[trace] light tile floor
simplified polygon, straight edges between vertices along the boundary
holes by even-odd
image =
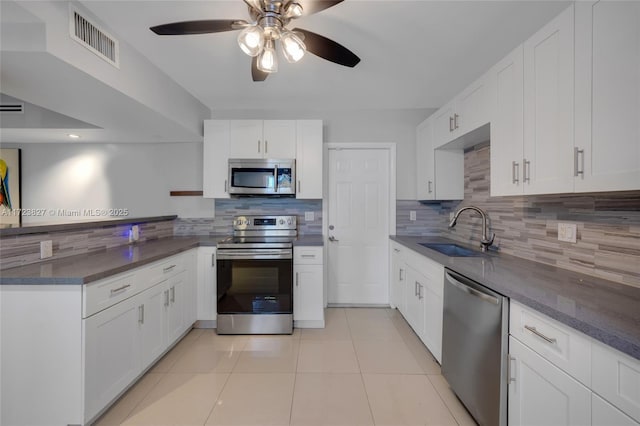
[[[344,426],[367,425],[475,425],[473,420],[451,391],[441,374],[439,365],[396,310],[379,308],[328,308],[326,312],[326,329],[296,329],[292,336],[218,336],[214,330],[194,329],[168,353],[97,421],[95,425],[317,425]]]

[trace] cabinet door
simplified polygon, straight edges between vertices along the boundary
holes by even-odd
[[[301,199],[322,199],[323,195],[323,125],[321,120],[298,120],[296,123],[296,175],[297,179],[296,192],[296,198]]]
[[[216,247],[200,247],[198,250],[198,265],[197,288],[197,320],[204,321],[215,321],[217,313],[216,284],[217,280],[216,273]]]
[[[524,148],[523,171],[524,190],[526,194],[560,193],[573,191],[573,157],[574,35],[573,4],[524,43]]]
[[[140,333],[140,347],[141,367],[144,368],[149,365],[162,354],[167,345],[166,336],[165,294],[167,281],[165,280],[146,290],[138,296],[138,321]]]
[[[324,327],[323,288],[323,265],[294,265],[294,303],[293,318],[297,327],[307,327],[311,326],[320,327]]]
[[[139,314],[137,298],[133,297],[115,305],[83,320],[85,343],[85,419],[90,419],[113,399],[135,379],[141,370],[139,351],[139,333],[138,322]]]
[[[422,339],[424,335],[424,298],[425,292],[424,288],[427,282],[427,278],[409,265],[407,268],[407,283],[405,293],[407,308],[406,307],[407,314],[405,317],[410,325],[418,336]]]
[[[184,317],[185,319],[185,271],[169,279],[166,291],[169,296],[165,296],[165,303],[169,302],[166,307],[167,323],[167,344],[170,345],[178,339],[188,327],[185,324]]]
[[[392,243],[391,246],[390,292],[391,305],[396,308],[404,315],[406,315],[406,305],[405,292],[407,273],[407,268],[403,258],[403,249]]]
[[[229,121],[209,120],[205,120],[204,125],[203,164],[203,196],[206,198],[229,198],[228,185],[229,134]]]
[[[456,138],[458,134],[455,128],[454,121],[455,117],[454,102],[452,101],[441,108],[434,114],[433,145],[434,149],[442,146]]]
[[[488,74],[486,74],[467,87],[460,95],[456,97],[455,103],[454,126],[459,136],[463,135],[476,129],[489,122],[490,118],[488,91]]]
[[[592,393],[592,426],[638,426],[639,424],[621,411],[594,393]]]
[[[295,120],[267,120],[263,122],[263,157],[273,159],[294,159],[296,156],[296,124]]]
[[[519,46],[491,69],[490,74],[491,84],[490,88],[491,100],[491,147],[490,152],[491,196],[517,195],[522,194],[523,144],[524,131],[523,126],[524,87],[523,78],[523,47]]]
[[[416,184],[417,194],[417,200],[435,200],[435,177],[434,160],[433,137],[433,123],[430,117],[417,127],[416,148],[416,170],[417,180]]]
[[[229,158],[249,159],[254,158],[264,158],[263,120],[231,120],[229,123]]]
[[[513,426],[524,425],[550,425],[559,426],[572,425],[581,426],[591,424],[591,391],[568,375],[547,361],[516,339],[510,336],[509,340],[510,364],[510,380],[508,398],[509,425]]]
[[[640,3],[633,1],[600,1],[596,2],[576,2],[576,91],[575,106],[576,110],[575,141],[575,167],[575,190],[579,192],[625,190],[640,190]]]
[[[425,276],[426,281],[423,289],[424,311],[424,332],[422,336],[422,340],[438,362],[441,362],[442,346],[443,308],[444,267],[438,265],[434,272],[438,270],[442,273],[431,273]]]

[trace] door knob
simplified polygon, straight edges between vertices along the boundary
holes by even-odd
[[[334,238],[336,237],[332,236],[329,236],[329,241],[333,242],[337,242],[340,241]]]

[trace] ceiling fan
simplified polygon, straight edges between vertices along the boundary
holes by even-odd
[[[238,42],[242,50],[248,55],[253,57],[251,69],[253,81],[264,81],[270,73],[276,72],[278,66],[275,48],[276,40],[280,42],[285,58],[292,63],[299,61],[307,51],[326,60],[348,67],[354,67],[360,62],[360,58],[344,46],[321,35],[299,28],[288,29],[287,26],[291,20],[318,12],[339,4],[345,0],[304,0],[303,5],[296,0],[243,0],[248,6],[251,21],[222,19],[177,22],[151,27],[150,30],[159,35],[187,35],[213,33],[237,30],[242,30],[238,36]]]

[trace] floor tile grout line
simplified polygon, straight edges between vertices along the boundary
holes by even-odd
[[[458,426],[462,426],[460,422],[455,414],[449,406],[438,388],[438,387],[427,374],[427,378],[436,391],[436,393],[444,405],[450,413],[454,420]]]
[[[218,394],[208,415],[203,424],[203,426],[205,426],[208,422],[212,415],[215,409],[218,405],[218,402],[231,377],[231,372],[227,373],[223,373],[228,375],[227,376],[223,385]],[[221,374],[219,373],[212,373],[215,374]]]

